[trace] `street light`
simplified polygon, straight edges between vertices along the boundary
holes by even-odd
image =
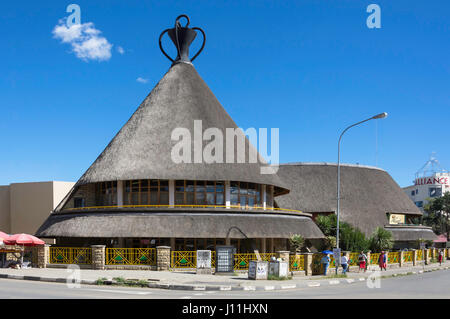
[[[373,119],[379,119],[386,118],[388,114],[384,112],[377,115],[349,126],[342,132],[339,138],[338,145],[338,151],[337,172],[337,228],[336,243],[338,250],[339,248],[339,223],[340,201],[340,143],[343,136],[346,131],[353,127]],[[338,263],[336,263],[336,275],[338,271]]]

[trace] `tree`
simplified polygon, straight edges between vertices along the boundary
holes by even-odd
[[[339,242],[339,246],[342,250],[351,251],[360,251],[368,249],[369,243],[364,234],[358,229],[345,222],[340,222],[339,225],[340,231]],[[337,217],[333,214],[334,215],[323,216],[319,215],[316,220],[318,226],[327,238],[324,245],[325,246],[329,249],[336,246],[336,233]],[[333,238],[334,240],[330,239]]]
[[[294,248],[295,252],[300,252],[300,251],[303,247],[305,243],[305,241],[304,237],[298,234],[295,234],[290,237],[290,243],[293,248]]]
[[[433,231],[440,235],[441,234],[446,234],[447,238],[447,241],[450,241],[450,219],[449,221],[450,213],[450,192],[446,192],[442,197],[438,197],[430,200],[429,203],[424,206],[424,208],[427,214],[424,218],[424,224],[432,227]]]
[[[388,250],[392,249],[394,243],[392,233],[388,231],[381,227],[377,227],[373,233],[369,240],[369,246],[371,250],[375,252],[379,252],[384,250]]]

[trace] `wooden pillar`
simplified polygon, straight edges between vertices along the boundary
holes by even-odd
[[[169,204],[172,208],[174,206],[175,202],[175,181],[173,180],[169,180]]]
[[[230,195],[230,181],[225,181],[225,201],[226,209],[230,209],[231,204]]]
[[[261,195],[262,201],[262,205],[264,210],[266,210],[266,185],[262,185],[262,197]]]
[[[262,238],[261,241],[261,251],[262,253],[266,253],[266,238]]]
[[[121,181],[117,181],[117,206],[123,206],[123,181],[119,180]]]

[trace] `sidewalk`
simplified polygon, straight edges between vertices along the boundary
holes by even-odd
[[[274,290],[313,287],[342,284],[349,284],[365,280],[377,270],[379,270],[378,266],[371,266],[366,273],[354,271],[347,273],[347,278],[333,278],[334,268],[329,271],[329,276],[295,276],[290,280],[247,280],[247,273],[241,273],[237,275],[198,275],[192,272],[168,271],[128,270],[79,270],[80,284],[95,284],[98,279],[107,278],[106,284],[114,284],[113,278],[121,277],[125,279],[143,280],[148,281],[148,287],[153,288],[184,290]],[[48,268],[44,269],[33,268],[29,269],[0,269],[0,278],[66,283],[68,278],[74,278],[76,274],[73,269]],[[435,264],[424,266],[406,267],[389,269],[380,273],[381,276],[393,276],[411,274],[412,275],[435,270],[450,270],[450,259],[441,265]],[[341,267],[338,272],[341,273]]]

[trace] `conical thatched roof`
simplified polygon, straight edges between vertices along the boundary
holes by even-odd
[[[248,147],[254,149],[246,138],[246,163],[236,163],[236,154],[237,144],[235,140],[234,148],[234,163],[182,163],[176,164],[171,157],[171,150],[178,141],[172,141],[171,136],[174,129],[179,128],[187,128],[190,132],[193,141],[194,135],[194,120],[201,120],[203,131],[209,128],[217,128],[222,132],[225,141],[226,128],[238,128],[235,123],[221,105],[191,64],[185,63],[178,63],[173,65],[132,116],[78,182],[76,186],[88,183],[106,181],[140,179],[174,179],[197,180],[231,180],[258,183],[272,185],[283,188],[283,184],[276,174],[261,174],[261,163],[248,163]],[[226,158],[226,145],[224,141],[223,153],[224,162]],[[191,154],[192,162],[194,161],[194,147],[192,142]],[[203,147],[210,142],[203,140]]]
[[[383,227],[389,224],[387,213],[395,213],[421,216],[421,212],[386,171],[375,167],[342,164],[341,169],[341,186],[340,219],[355,226],[368,235],[372,233],[376,227]],[[307,213],[313,213],[336,212],[337,165],[333,163],[294,163],[281,165],[278,174],[291,190],[289,194],[277,197],[276,202],[281,207],[291,209],[301,210]],[[422,227],[421,232],[428,232],[431,237],[435,236],[429,228]],[[410,227],[404,231],[412,233],[413,229]]]

